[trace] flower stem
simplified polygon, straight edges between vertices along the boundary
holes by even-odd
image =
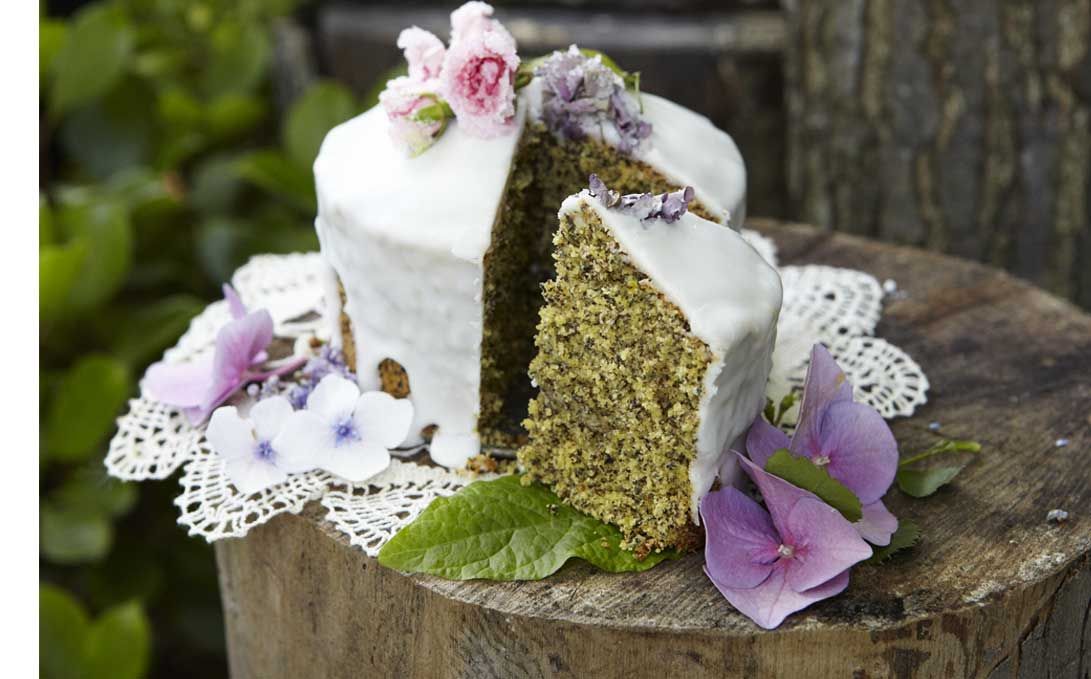
[[[295,358],[280,366],[265,372],[247,372],[245,376],[245,382],[260,382],[274,376],[278,376],[293,372],[307,362],[307,357],[295,357]]]
[[[945,440],[934,445],[925,451],[909,457],[899,462],[899,467],[905,467],[936,455],[950,453],[962,452],[963,453],[978,453],[981,449],[981,445],[975,441],[961,440]]]

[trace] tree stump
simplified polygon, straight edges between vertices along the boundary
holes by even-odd
[[[788,118],[788,183],[795,216],[820,226],[870,235],[888,241],[916,244],[1001,266],[1085,306],[1091,306],[1091,23],[1090,0],[783,0],[788,20],[786,71]]]
[[[932,385],[929,403],[913,417],[892,424],[904,454],[925,448],[935,440],[927,425],[939,421],[943,435],[980,440],[984,451],[952,484],[926,500],[912,500],[894,490],[889,503],[894,512],[923,526],[924,540],[913,550],[884,565],[857,567],[847,592],[795,615],[778,630],[765,633],[733,610],[701,572],[701,553],[636,574],[609,575],[575,563],[545,581],[521,583],[457,582],[401,574],[379,566],[323,522],[321,508],[312,505],[300,516],[283,515],[243,539],[216,543],[232,677],[645,677],[1037,677],[1085,679],[1091,667],[1091,318],[1069,304],[987,267],[944,256],[761,220],[753,224],[778,241],[783,263],[818,262],[858,269],[896,280],[907,297],[888,302],[878,333],[906,350],[924,366]],[[1072,517],[1061,525],[1045,520],[1049,509],[1067,509]]]

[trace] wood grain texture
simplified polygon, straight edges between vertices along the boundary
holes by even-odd
[[[817,225],[940,250],[1000,266],[1088,307],[1091,301],[1091,0],[785,0],[788,34],[785,67],[789,143],[788,182],[794,215]]]
[[[403,575],[378,566],[322,522],[320,508],[312,506],[300,516],[282,516],[243,539],[216,544],[232,674],[236,678],[396,676],[401,677],[960,677],[1085,679],[1091,671],[1091,368],[1091,318],[1069,304],[993,269],[935,254],[765,221],[752,222],[777,240],[784,263],[815,262],[851,267],[896,280],[908,296],[888,304],[878,333],[908,351],[926,369],[932,384],[929,403],[913,417],[892,424],[904,454],[926,447],[934,440],[927,423],[938,420],[946,436],[980,439],[985,451],[953,484],[925,501],[892,494],[892,511],[924,526],[924,540],[913,552],[882,567],[859,566],[846,593],[800,613],[774,632],[762,632],[731,608],[702,574],[700,553],[638,574],[609,576],[575,564],[546,581],[522,583],[455,582]],[[1072,517],[1061,526],[1046,522],[1047,511],[1066,508]],[[1070,439],[1068,447],[1054,447],[1061,436]]]

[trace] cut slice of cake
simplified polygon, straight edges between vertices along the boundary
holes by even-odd
[[[560,225],[553,242],[557,277],[546,284],[530,374],[539,389],[525,423],[531,440],[517,453],[530,478],[549,484],[561,497],[580,510],[618,526],[626,537],[626,547],[641,552],[672,547],[687,549],[700,543],[697,506],[715,479],[728,446],[744,433],[763,407],[782,294],[780,277],[737,232],[689,212],[678,216],[678,203],[689,196],[620,196],[593,180],[593,190],[566,198],[559,212]]]

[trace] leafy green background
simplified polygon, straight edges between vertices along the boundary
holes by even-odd
[[[126,485],[106,478],[102,464],[106,442],[146,366],[172,344],[238,265],[255,253],[314,249],[315,198],[310,167],[325,131],[365,107],[341,85],[316,82],[278,111],[271,80],[274,23],[299,8],[300,0],[102,0],[40,13],[40,442],[40,654],[43,677],[139,678],[225,675],[222,621],[212,551],[203,541],[187,538],[176,522],[174,481]]]

